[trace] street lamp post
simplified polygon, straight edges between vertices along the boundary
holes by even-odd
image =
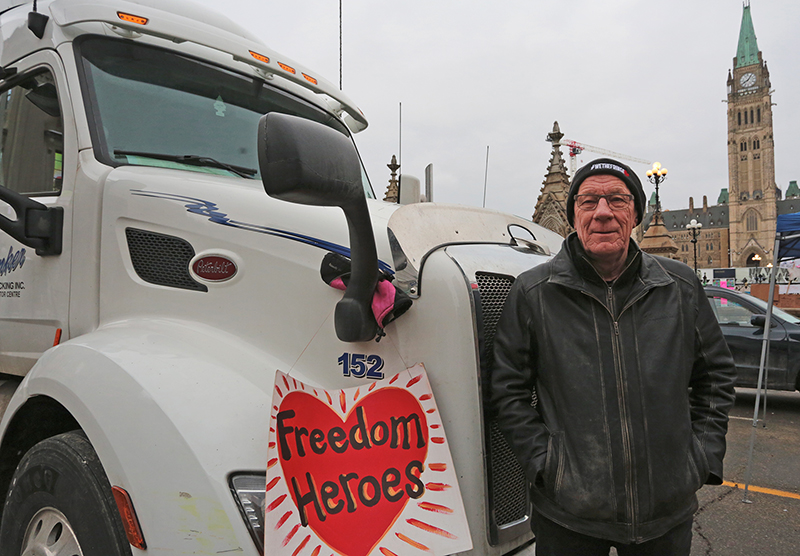
[[[656,201],[655,215],[660,216],[661,210],[659,191],[659,185],[666,179],[667,173],[667,169],[662,167],[659,162],[654,162],[651,170],[647,170],[646,174],[649,181],[655,185]]]
[[[700,233],[702,227],[702,223],[698,223],[696,219],[692,219],[689,224],[686,225],[686,229],[690,232],[692,236],[691,243],[693,244],[694,258],[694,271],[697,275],[697,237]]]

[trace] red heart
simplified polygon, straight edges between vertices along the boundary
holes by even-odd
[[[306,524],[332,549],[344,556],[367,556],[388,532],[411,498],[419,498],[425,491],[420,477],[427,454],[428,430],[424,411],[413,394],[400,388],[386,387],[368,394],[351,408],[343,421],[328,404],[308,393],[299,391],[289,392],[281,402],[277,418],[277,433],[279,460],[292,498]]]

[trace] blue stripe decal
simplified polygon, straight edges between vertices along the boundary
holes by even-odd
[[[208,217],[208,220],[216,224],[232,227],[248,231],[270,235],[302,243],[339,254],[350,258],[350,249],[342,245],[290,231],[237,221],[229,218],[226,213],[220,212],[217,204],[212,202],[192,197],[168,193],[150,192],[142,190],[131,190],[132,195],[170,200],[183,203],[188,212]],[[378,266],[381,271],[388,274],[394,274],[393,268],[383,261],[378,260]]]

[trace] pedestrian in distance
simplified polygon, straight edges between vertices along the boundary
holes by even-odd
[[[493,409],[498,424],[530,481],[537,556],[608,555],[612,546],[621,555],[690,555],[693,515],[698,507],[696,492],[705,484],[721,485],[728,415],[734,399],[735,365],[697,275],[682,262],[643,253],[631,237],[632,229],[641,222],[646,198],[639,179],[629,167],[612,159],[597,159],[576,171],[567,198],[567,218],[576,231],[565,238],[561,251],[548,262],[522,273],[514,282],[497,327],[491,383]],[[537,404],[531,405],[531,391],[536,391]]]

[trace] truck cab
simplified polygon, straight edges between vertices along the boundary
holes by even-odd
[[[352,100],[315,72],[274,51],[223,16],[179,0],[44,0],[33,6],[10,1],[0,13],[0,127],[0,455],[0,556],[40,553],[74,555],[263,553],[269,418],[276,370],[326,390],[366,385],[423,362],[448,435],[476,556],[531,551],[529,485],[495,425],[486,401],[493,331],[512,281],[522,271],[547,260],[559,249],[561,237],[521,218],[472,208],[425,203],[402,206],[376,200],[352,139],[368,122]],[[357,262],[365,250],[373,277],[388,280],[414,303],[406,314],[382,328],[339,313],[342,294],[319,278],[322,261],[329,252]],[[264,168],[266,145],[289,145],[292,139],[261,121],[273,113],[291,122],[313,123],[296,159],[321,163],[322,184],[314,195],[272,194]],[[336,162],[346,157],[352,181],[342,193],[356,208],[336,197]],[[317,136],[337,136],[342,157],[318,150]]]

